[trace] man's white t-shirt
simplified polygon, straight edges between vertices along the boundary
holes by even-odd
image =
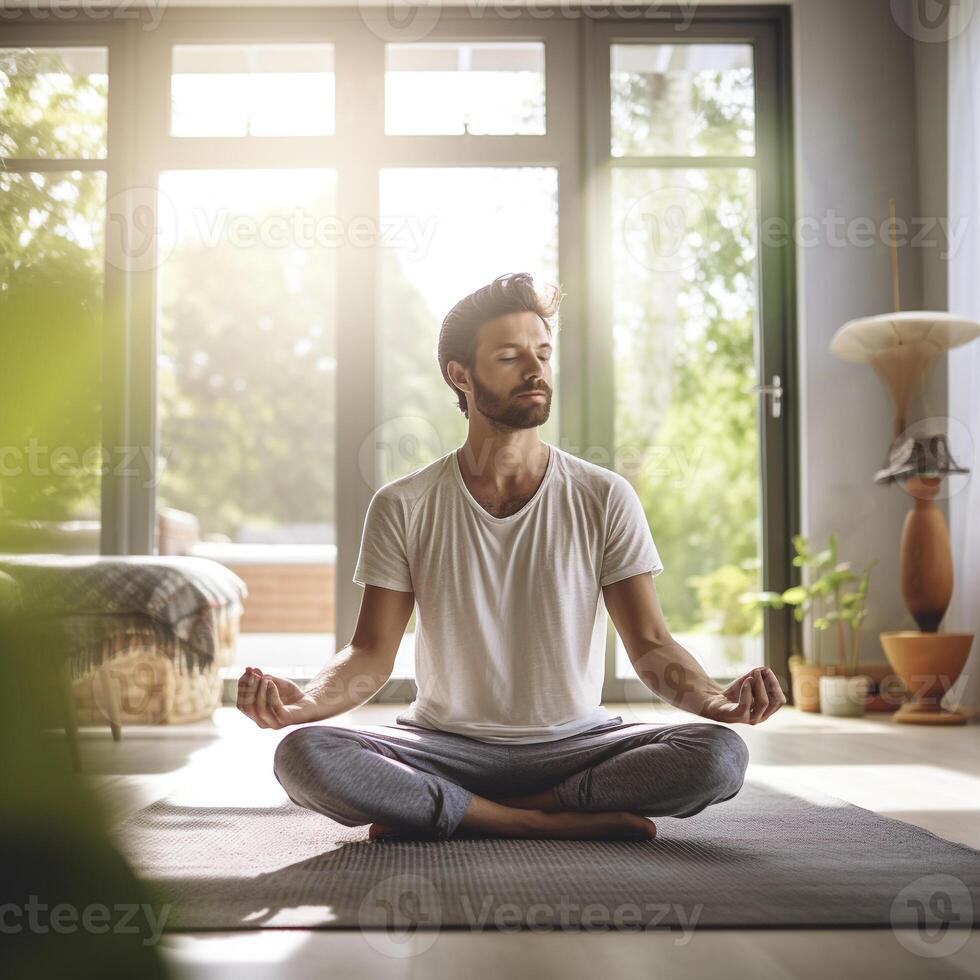
[[[434,462],[380,488],[370,500],[353,582],[415,593],[417,608],[415,643],[416,698],[396,720],[491,742],[515,743],[548,741],[573,735],[611,719],[601,704],[607,617],[600,587],[640,573],[660,573],[663,569],[639,496],[625,477],[549,445],[549,459],[543,479],[533,497],[518,512],[506,517],[491,516],[466,489],[455,449]]]

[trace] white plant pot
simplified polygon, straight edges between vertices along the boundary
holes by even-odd
[[[819,677],[819,687],[820,709],[822,714],[840,717],[860,717],[864,715],[867,697],[871,679],[866,675],[844,676],[839,674]]]

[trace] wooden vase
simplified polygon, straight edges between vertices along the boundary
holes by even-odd
[[[939,490],[942,478],[913,476],[906,481],[906,488],[916,501],[906,517],[902,531],[900,564],[901,592],[906,606],[921,630],[927,633],[936,633],[951,600],[953,585],[953,565],[948,532],[942,513],[934,504],[934,499]]]

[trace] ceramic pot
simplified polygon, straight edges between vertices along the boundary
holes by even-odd
[[[860,717],[864,715],[868,692],[871,681],[867,675],[834,675],[819,677],[819,696],[821,713],[829,716],[842,717]]]
[[[808,663],[797,654],[789,658],[789,666],[793,704],[800,711],[815,713],[820,712],[819,685],[819,678],[836,672],[836,667],[829,665],[819,665]]]
[[[901,706],[893,718],[897,722],[927,724],[964,724],[967,719],[964,714],[944,709],[941,702],[944,696],[957,679],[967,660],[973,640],[973,634],[955,633],[926,633],[914,631],[896,631],[879,634],[888,660],[903,681],[910,695],[908,702]]]

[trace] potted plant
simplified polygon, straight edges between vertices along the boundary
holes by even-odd
[[[852,571],[851,563],[838,560],[838,535],[831,534],[826,548],[815,552],[805,537],[796,534],[793,539],[795,554],[792,563],[803,571],[804,583],[781,592],[750,593],[744,597],[747,602],[770,608],[794,607],[794,617],[799,622],[809,621],[811,629],[811,661],[794,651],[789,660],[789,665],[794,703],[800,710],[832,714],[863,715],[871,679],[859,672],[858,643],[861,626],[866,614],[866,601],[871,571],[876,563],[872,561],[860,572]],[[831,630],[836,641],[836,659],[824,663],[824,638]]]

